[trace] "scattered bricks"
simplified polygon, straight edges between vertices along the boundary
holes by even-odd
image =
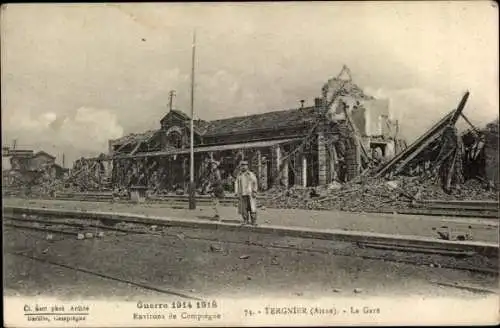
[[[86,239],[92,239],[94,237],[92,233],[88,232],[86,233],[84,234],[86,235],[84,235]]]
[[[81,240],[85,239],[85,235],[82,233],[78,233],[77,235],[77,239],[80,240]]]
[[[251,256],[247,255],[243,255],[238,258],[240,259],[247,259]]]
[[[209,247],[210,251],[213,252],[222,252],[222,246],[219,244],[211,244]]]
[[[355,293],[357,294],[362,293],[363,290],[360,288],[355,288],[354,290],[354,294]]]
[[[321,196],[317,198],[311,198],[307,188],[295,186],[288,189],[276,187],[269,190],[265,193],[263,198],[259,200],[263,205],[273,208],[307,209],[322,210],[334,209],[347,211],[362,212],[390,209],[394,212],[413,208],[412,201],[415,206],[415,198],[423,200],[427,199],[454,200],[497,200],[497,192],[486,190],[480,182],[473,180],[469,180],[462,184],[460,189],[456,189],[450,194],[444,192],[439,182],[425,177],[415,177],[397,176],[390,181],[380,178],[367,177],[361,181],[351,181],[329,190],[328,186],[319,187],[318,190]]]
[[[328,185],[327,189],[329,192],[339,190],[342,188],[342,184],[341,184],[338,182],[334,181]]]
[[[97,238],[103,238],[104,236],[104,232],[98,232],[97,234]]]
[[[332,291],[335,293],[340,293],[342,290],[338,288],[334,288]]]
[[[399,186],[398,181],[388,181],[387,183],[386,181],[386,185],[391,189],[397,189]]]
[[[276,257],[273,257],[271,261],[271,264],[274,265],[279,265],[279,263]]]
[[[46,235],[46,240],[51,241],[53,240],[53,234],[50,233]]]
[[[153,225],[151,227],[150,225],[150,229],[153,231],[156,231],[157,227],[157,225]]]
[[[436,230],[436,234],[437,233],[439,238],[445,240],[450,240],[451,238],[451,234],[449,230],[450,229],[444,230],[447,228],[441,228],[440,230]]]

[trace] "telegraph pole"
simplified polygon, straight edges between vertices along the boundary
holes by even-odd
[[[196,40],[196,29],[193,33],[192,54],[192,60],[191,83],[191,109],[190,132],[190,173],[189,196],[189,209],[193,210],[196,209],[195,191],[194,170],[194,98],[195,76],[195,62]]]

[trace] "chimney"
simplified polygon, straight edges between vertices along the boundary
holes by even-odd
[[[304,108],[304,104],[305,100],[300,100],[300,104],[301,104],[300,108],[303,109]]]
[[[323,106],[323,100],[322,98],[318,98],[318,97],[314,99],[315,107],[319,109],[321,109]]]

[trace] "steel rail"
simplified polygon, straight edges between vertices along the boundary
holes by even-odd
[[[275,249],[300,251],[333,255],[333,256],[354,257],[372,260],[378,260],[415,265],[424,265],[426,264],[416,260],[398,258],[397,256],[389,257],[383,256],[356,254],[356,252],[349,254],[343,254],[338,251],[313,248],[301,248],[293,246],[289,246],[269,245],[261,243],[224,240],[224,243],[259,247],[263,247]],[[382,243],[358,242],[354,242],[353,245],[360,249],[367,248],[372,248],[376,250],[393,251],[406,253],[425,254],[431,254],[439,256],[452,257],[470,257],[476,254],[472,253],[474,252],[446,250],[434,247],[416,246],[401,246]],[[454,265],[441,265],[440,268],[452,269],[461,271],[465,271],[498,275],[498,269],[482,268],[474,266]],[[140,231],[128,229],[121,229],[117,231],[135,234],[147,234],[157,236],[166,236],[175,238],[179,238],[179,234],[174,234],[164,233],[160,234],[156,231]],[[221,240],[216,238],[198,237],[189,236],[184,235],[183,238],[187,239],[208,241],[213,242],[221,242]],[[20,226],[6,224],[6,226],[10,226],[18,228],[30,229],[45,232],[50,230],[36,227]],[[18,220],[37,222],[44,220],[28,218]],[[51,229],[50,232],[70,234],[68,232]],[[132,224],[145,225],[149,224],[135,222]],[[128,241],[136,244],[144,242],[137,241]],[[51,221],[58,225],[63,224],[57,221]]]
[[[10,252],[4,252],[11,255],[23,257],[40,262],[45,263],[64,268],[79,272],[81,272],[102,278],[122,283],[131,285],[142,288],[148,290],[155,291],[164,294],[170,295],[177,296],[188,299],[202,301],[202,299],[194,296],[188,295],[182,292],[176,291],[170,289],[166,289],[160,288],[143,283],[137,282],[130,280],[115,277],[83,268],[73,266],[61,263],[55,262],[45,259],[20,253]]]

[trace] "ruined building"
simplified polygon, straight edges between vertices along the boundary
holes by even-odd
[[[32,150],[9,149],[9,147],[3,147],[3,152],[2,156],[6,159],[9,167],[3,170],[3,185],[6,186],[19,185],[17,186],[34,184],[44,179],[50,181],[61,178],[67,170],[55,163],[55,157],[43,151],[40,151],[36,153]]]
[[[348,87],[331,99],[332,103],[328,105],[328,96],[315,99],[314,105],[259,114],[211,121],[194,120],[195,181],[200,184],[204,177],[208,161],[212,159],[219,162],[222,175],[230,186],[239,162],[243,159],[248,160],[250,167],[257,175],[260,188],[264,190],[276,185],[287,187],[324,185],[336,180],[341,182],[349,180],[358,175],[362,170],[366,157],[378,156],[380,160],[393,157],[403,145],[398,138],[398,128],[391,116],[388,99],[375,99],[364,94],[362,90],[350,82],[346,82]],[[184,189],[189,181],[189,165],[190,117],[180,110],[170,110],[160,121],[160,129],[139,134],[132,134],[109,142],[109,159],[113,158],[112,185],[125,187],[133,184],[145,185],[156,190],[171,190]],[[348,120],[355,126],[349,128]]]

